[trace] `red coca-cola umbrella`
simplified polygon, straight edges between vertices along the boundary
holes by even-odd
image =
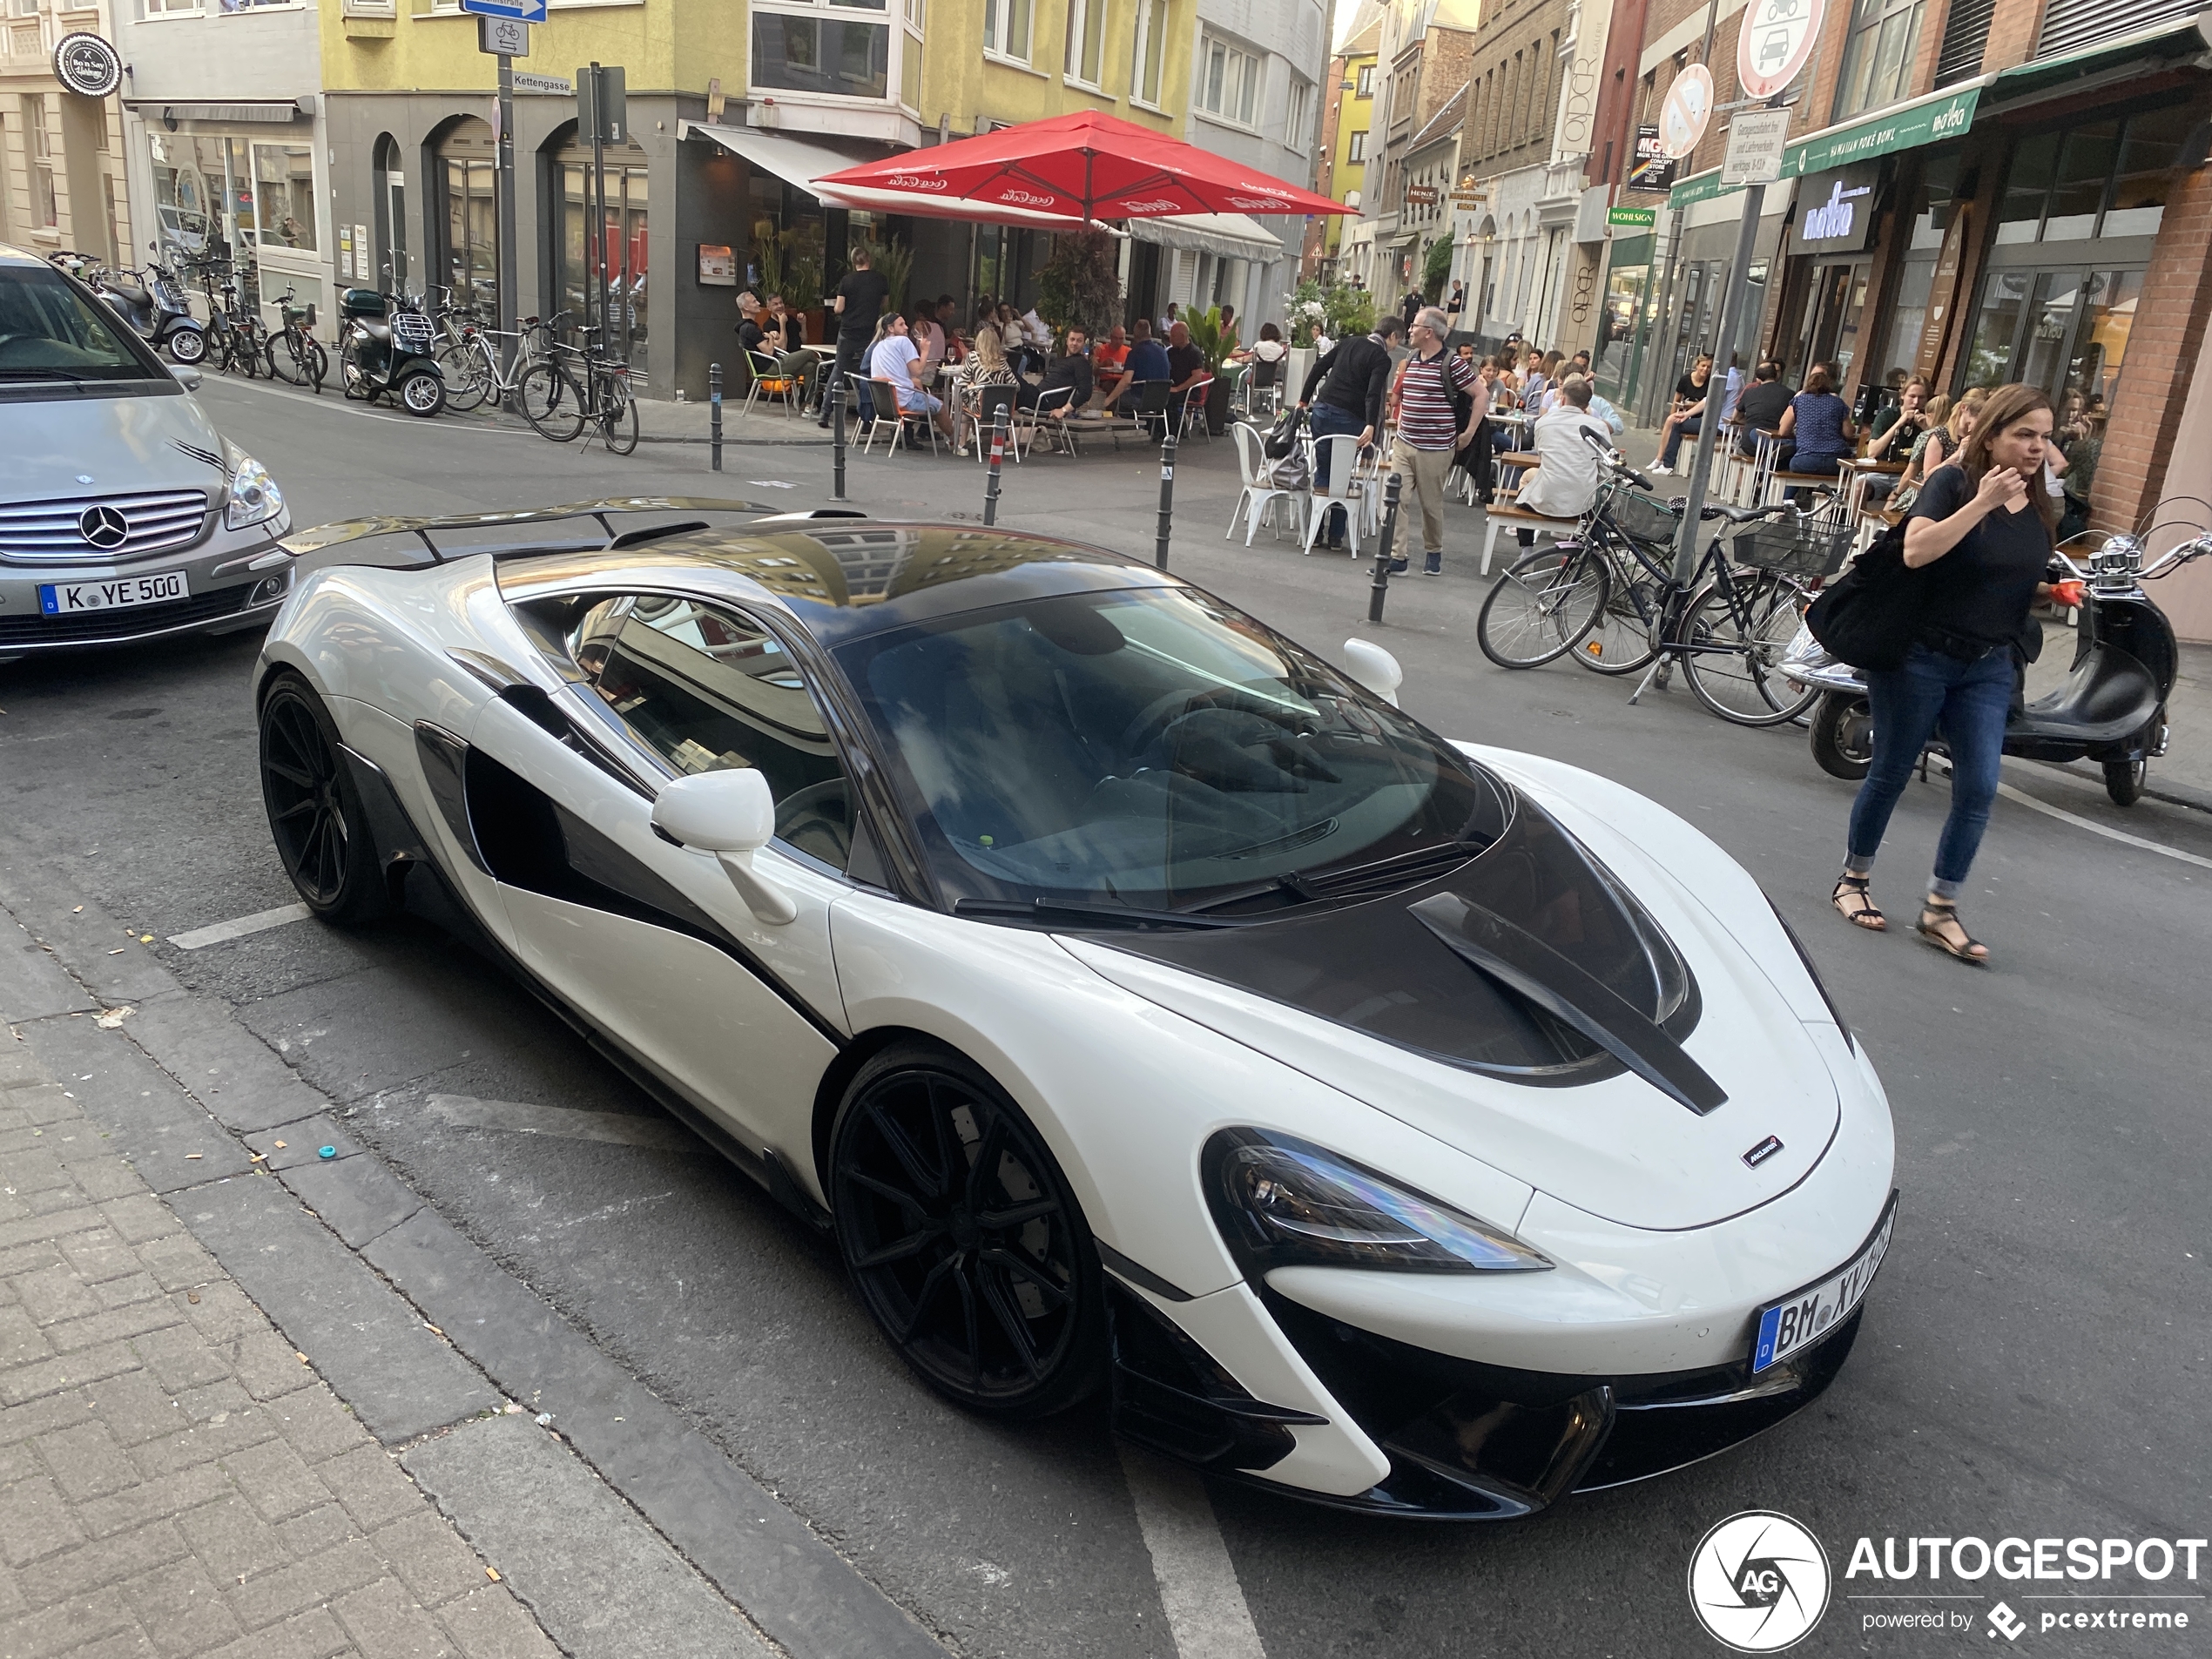
[[[815,182],[827,193],[843,188],[895,193],[907,206],[889,209],[929,214],[931,201],[948,204],[948,213],[967,217],[976,204],[1076,221],[1207,213],[1309,214],[1349,212],[1342,204],[1144,127],[1093,111],[1030,122],[821,176]]]

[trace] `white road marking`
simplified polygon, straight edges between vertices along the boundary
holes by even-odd
[[[296,903],[213,925],[169,937],[168,942],[184,950],[195,950],[307,919],[313,914],[306,904]]]
[[[517,1133],[678,1151],[697,1146],[695,1139],[682,1126],[664,1119],[438,1094],[428,1096],[426,1103],[432,1113],[454,1126],[492,1129]]]
[[[1118,1449],[1143,1541],[1151,1557],[1162,1602],[1180,1659],[1266,1659],[1202,1479],[1196,1472],[1122,1444]]]
[[[2063,822],[2115,841],[2198,867],[2212,869],[2212,860],[2105,826],[2039,799],[2007,784],[2000,783],[1998,792],[2003,797]]]

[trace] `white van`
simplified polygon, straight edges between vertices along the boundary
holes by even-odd
[[[35,254],[0,244],[0,662],[51,649],[128,643],[184,631],[223,632],[265,624],[291,589],[293,557],[278,543],[291,526],[281,493],[261,464],[222,438],[188,388],[198,383],[197,369],[171,369],[87,287]]]

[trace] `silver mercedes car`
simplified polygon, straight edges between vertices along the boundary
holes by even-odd
[[[278,543],[290,523],[281,492],[261,464],[221,436],[188,387],[198,384],[198,370],[169,368],[91,290],[35,254],[0,244],[0,663],[53,649],[128,643],[183,631],[224,632],[265,624],[291,590],[293,557]]]

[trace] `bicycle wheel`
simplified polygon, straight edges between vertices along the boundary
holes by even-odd
[[[639,428],[636,403],[622,374],[603,370],[594,376],[594,415],[608,452],[626,456],[635,451],[639,438]]]
[[[307,384],[307,372],[300,355],[298,335],[287,330],[270,337],[266,345],[265,359],[269,373],[273,378],[294,385]]]
[[[476,341],[465,338],[442,347],[435,358],[444,374],[448,390],[448,408],[457,413],[469,413],[482,405],[494,388],[496,371]]]
[[[261,342],[253,328],[242,327],[234,331],[235,344],[233,350],[233,356],[236,365],[248,379],[255,378],[260,371],[262,359]],[[233,365],[226,363],[226,368]]]
[[[1608,561],[1609,568],[1606,603],[1572,654],[1574,662],[1592,671],[1605,676],[1623,676],[1648,667],[1656,656],[1663,598],[1661,583],[1631,558],[1615,553]]]
[[[1563,655],[1579,643],[1605,609],[1610,583],[1606,560],[1595,551],[1577,543],[1538,549],[1521,557],[1502,575],[1483,604],[1478,620],[1477,638],[1483,653],[1500,666],[1513,669],[1535,667]]]
[[[1684,618],[1683,637],[1691,644],[1722,648],[1690,651],[1683,655],[1684,675],[1694,695],[1712,712],[1733,723],[1754,727],[1779,725],[1795,718],[1817,699],[1817,689],[1796,687],[1782,677],[1779,664],[1799,624],[1808,600],[1799,583],[1764,572],[1744,571],[1733,577],[1732,592],[1716,581],[1696,594]]]
[[[321,345],[312,337],[302,335],[300,345],[304,372],[308,377],[318,396],[329,370],[327,355]]]
[[[516,404],[530,426],[550,441],[566,442],[578,435],[584,420],[582,395],[561,364],[550,359],[535,364],[523,373],[516,389]]]

